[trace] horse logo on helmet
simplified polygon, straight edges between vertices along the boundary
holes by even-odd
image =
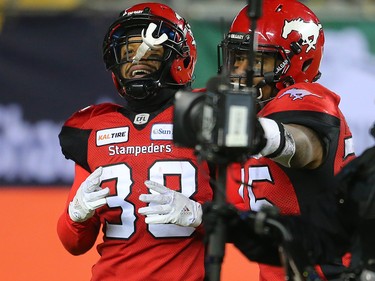
[[[284,21],[284,25],[283,29],[282,36],[286,40],[290,33],[294,31],[298,32],[301,36],[302,41],[302,45],[308,45],[306,52],[307,54],[311,49],[315,49],[316,44],[318,39],[320,30],[322,29],[322,26],[319,22],[318,24],[314,22],[304,22],[300,17],[299,19],[295,19],[290,21],[286,20]]]

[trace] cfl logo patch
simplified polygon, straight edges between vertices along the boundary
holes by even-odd
[[[134,124],[139,125],[146,124],[148,122],[149,118],[150,115],[147,113],[140,113],[142,114],[137,114],[134,119],[133,122]]]

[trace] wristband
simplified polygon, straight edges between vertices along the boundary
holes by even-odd
[[[296,148],[294,139],[292,135],[286,130],[282,123],[280,123],[268,118],[259,118],[259,121],[263,128],[264,132],[264,136],[267,141],[265,147],[261,150],[260,154],[265,157],[270,158],[276,162],[286,167],[291,167],[290,162],[295,153]]]

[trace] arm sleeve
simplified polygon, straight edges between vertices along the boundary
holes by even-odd
[[[85,253],[92,248],[96,241],[100,228],[100,220],[96,214],[91,218],[85,222],[79,223],[72,221],[69,216],[68,211],[69,202],[71,202],[75,195],[77,190],[83,181],[88,177],[89,173],[83,168],[76,164],[75,169],[75,178],[67,199],[64,210],[58,220],[57,227],[57,232],[60,240],[67,251],[74,255],[80,255]]]

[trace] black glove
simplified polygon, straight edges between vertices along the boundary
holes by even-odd
[[[240,213],[233,205],[225,203],[219,205],[212,202],[207,202],[202,205],[203,211],[203,217],[202,217],[204,229],[205,229],[207,236],[213,233],[217,224],[218,220],[222,220],[225,226],[227,235],[227,242],[232,242],[232,235],[237,233],[238,231],[243,229],[247,227],[246,223],[240,219]]]
[[[273,239],[275,238],[273,233],[263,234],[260,235],[255,233],[255,227],[254,225],[256,213],[251,211],[245,212],[241,212],[232,205],[228,204],[222,204],[218,205],[211,202],[206,202],[203,206],[203,225],[207,234],[208,235],[213,233],[218,219],[222,219],[226,232],[226,242],[233,243],[249,260],[272,265],[281,265],[278,250],[278,239]]]

